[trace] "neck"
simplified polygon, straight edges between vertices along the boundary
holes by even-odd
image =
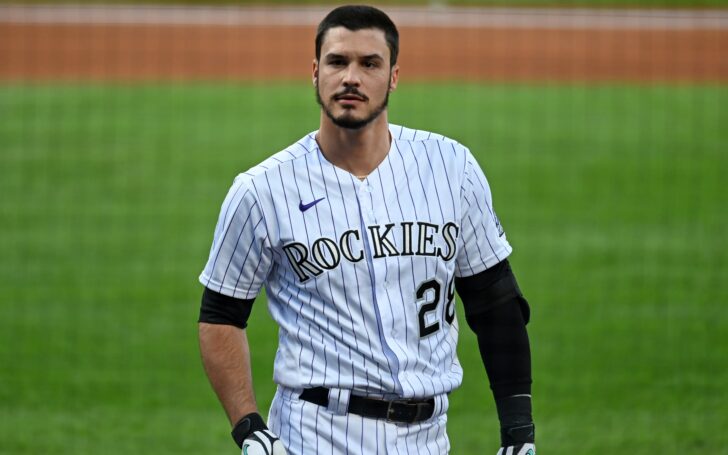
[[[390,137],[387,116],[385,111],[369,124],[357,130],[342,128],[336,125],[322,112],[321,117],[321,124],[316,139],[323,154],[329,162],[361,179],[365,177],[370,173],[384,160],[390,149]]]

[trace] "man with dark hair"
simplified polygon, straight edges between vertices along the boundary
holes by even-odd
[[[380,10],[367,6],[353,5],[335,9],[322,20],[318,27],[315,42],[315,52],[316,60],[320,59],[323,40],[328,30],[337,27],[343,27],[351,31],[356,31],[364,29],[376,29],[382,31],[390,54],[389,62],[391,67],[397,64],[397,59],[399,51],[399,35],[396,26],[386,14]]]
[[[484,173],[467,148],[441,135],[388,123],[387,101],[399,80],[397,29],[385,13],[368,6],[344,6],[331,11],[318,28],[312,78],[321,109],[320,128],[236,178],[222,206],[209,259],[199,279],[205,285],[199,320],[200,344],[205,370],[233,426],[232,436],[246,455],[382,453],[445,454],[451,449],[446,432],[448,394],[462,383],[462,370],[457,358],[458,321],[455,314],[455,291],[462,299],[467,323],[476,334],[501,423],[501,455],[535,455],[534,427],[531,415],[531,367],[528,334],[529,306],[518,287],[507,259],[512,250],[494,210],[490,189]],[[270,313],[281,329],[273,376],[278,386],[266,424],[258,412],[252,386],[248,345],[245,329],[253,301],[265,284]]]

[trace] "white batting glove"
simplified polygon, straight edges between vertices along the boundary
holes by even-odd
[[[275,434],[268,430],[260,430],[252,433],[243,441],[242,450],[242,455],[286,455],[286,451],[282,443]]]
[[[286,455],[286,451],[283,444],[275,434],[268,429],[261,416],[257,413],[251,413],[240,419],[233,429],[231,435],[242,451],[242,455]]]
[[[536,453],[535,445],[531,443],[527,443],[511,446],[505,447],[501,447],[497,453],[497,455],[535,455]]]

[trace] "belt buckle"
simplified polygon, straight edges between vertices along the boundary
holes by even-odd
[[[403,400],[392,400],[387,402],[388,404],[387,408],[386,421],[390,423],[405,423],[402,418],[397,419],[395,415],[396,411],[393,406],[400,404],[404,404],[407,402]]]
[[[414,403],[409,400],[393,400],[388,402],[386,421],[390,423],[413,423],[418,422],[424,413],[423,411],[427,403],[423,402],[418,402]],[[416,410],[414,416],[411,417],[407,416],[401,416],[397,419],[395,415],[396,410],[392,407],[396,405],[404,405],[408,407],[415,406]]]

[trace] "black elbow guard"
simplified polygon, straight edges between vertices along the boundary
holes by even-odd
[[[252,310],[254,299],[240,299],[228,296],[205,288],[202,297],[199,317],[198,322],[214,324],[232,325],[244,329],[247,325],[247,321]]]
[[[478,320],[478,316],[514,299],[518,300],[523,319],[527,324],[530,318],[530,308],[518,285],[509,263],[507,259],[474,276],[463,278],[456,278],[455,285],[457,292],[463,303],[466,319],[469,325],[475,330],[471,321]]]

